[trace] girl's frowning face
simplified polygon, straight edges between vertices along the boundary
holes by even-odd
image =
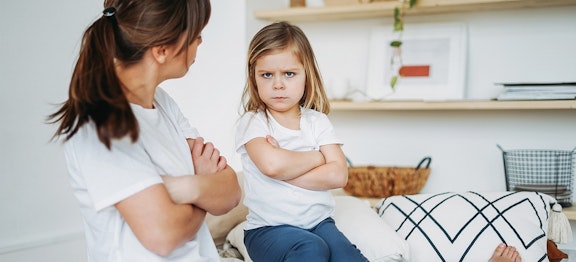
[[[271,113],[278,112],[288,112],[292,111],[299,112],[299,103],[304,94],[306,78],[305,71],[303,65],[293,52],[287,49],[275,51],[261,57],[256,61],[255,68],[255,79],[260,99],[266,104]]]

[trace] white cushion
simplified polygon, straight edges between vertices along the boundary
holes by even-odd
[[[547,249],[547,238],[548,216],[551,203],[556,202],[553,198],[547,195],[535,192],[467,192],[461,193],[448,192],[436,194],[424,194],[387,197],[377,204],[378,214],[409,243],[412,262],[452,261],[488,261],[497,245],[503,243],[516,247],[521,256],[523,261],[549,261],[546,255]]]
[[[408,261],[409,249],[408,243],[397,234],[394,230],[381,220],[375,211],[369,206],[368,202],[349,196],[335,196],[335,209],[334,218],[339,229],[371,262]],[[246,222],[242,222],[230,231],[227,238],[231,245],[237,248],[246,261],[252,261],[248,255],[243,240],[243,227]]]
[[[370,207],[369,202],[352,196],[335,196],[335,209],[334,218],[338,228],[362,253],[366,257],[372,262],[397,261],[410,261],[409,254],[409,244],[388,225],[382,221],[376,212]]]
[[[243,257],[245,262],[252,262],[252,261],[249,256],[243,240],[244,236],[244,232],[243,228],[247,221],[243,221],[243,222],[234,227],[229,233],[226,238],[226,239],[231,245],[237,249]]]

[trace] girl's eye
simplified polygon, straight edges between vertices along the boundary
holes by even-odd
[[[295,76],[295,73],[293,72],[287,72],[285,73],[286,77],[290,77],[288,78]]]
[[[262,77],[267,78],[267,79],[272,77],[272,74],[270,73],[264,73],[263,72]]]

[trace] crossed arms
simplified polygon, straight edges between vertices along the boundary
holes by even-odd
[[[143,246],[155,253],[162,256],[167,256],[175,249],[191,239],[196,235],[204,220],[206,212],[216,215],[224,214],[233,208],[240,202],[241,190],[234,170],[227,165],[227,161],[211,143],[204,143],[203,138],[187,139],[191,152],[196,175],[190,175],[175,177],[163,176],[164,184],[156,184],[137,193],[116,204],[117,208]]]
[[[246,143],[245,147],[250,157],[257,167],[266,175],[272,178],[282,180],[293,185],[310,190],[326,190],[340,188],[346,185],[348,176],[347,167],[344,154],[340,145],[335,144],[325,145],[320,147],[320,151],[310,151],[304,152],[287,150],[279,147],[277,142],[271,135],[265,138],[261,137],[253,139]]]

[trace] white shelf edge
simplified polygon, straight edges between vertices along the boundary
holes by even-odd
[[[330,102],[332,110],[337,111],[375,111],[409,110],[572,110],[576,109],[576,100],[546,100],[524,101],[506,101],[484,100],[463,100],[459,101],[393,101],[371,102],[332,101]]]

